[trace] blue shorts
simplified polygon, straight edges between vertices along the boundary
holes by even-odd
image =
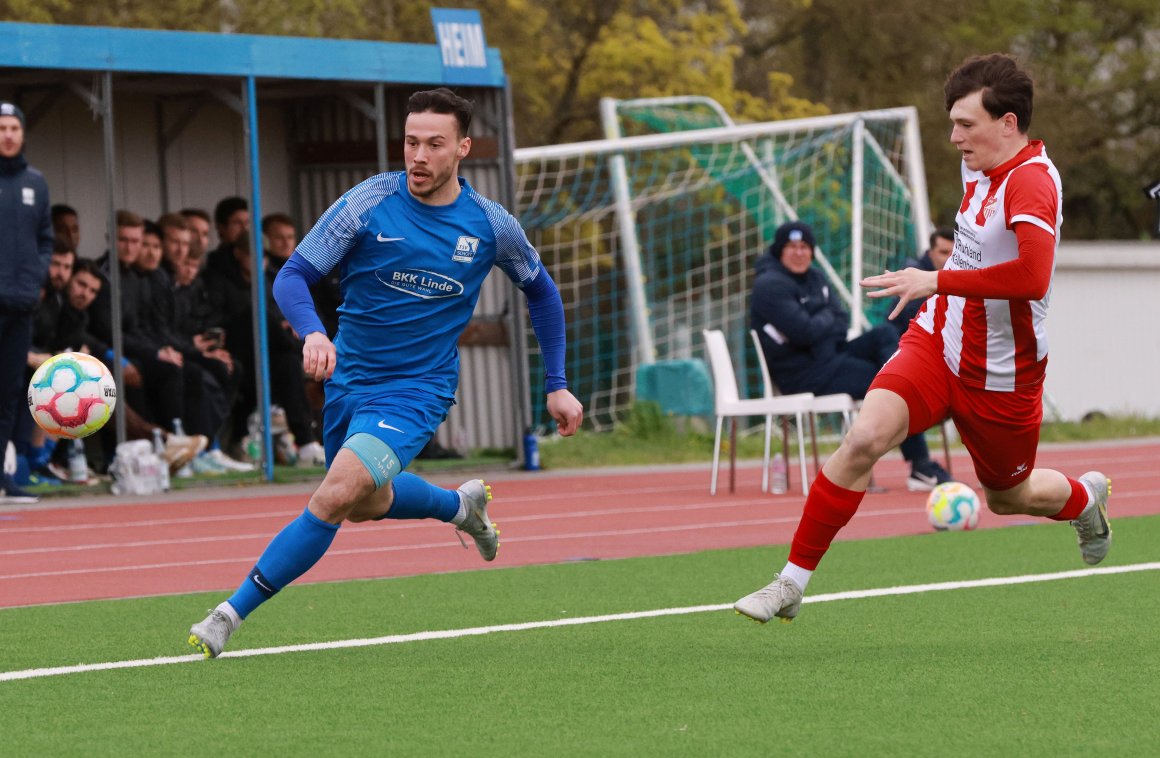
[[[397,456],[400,468],[405,469],[409,463],[425,446],[445,419],[454,400],[413,388],[367,394],[336,391],[328,387],[323,411],[325,458],[328,468],[343,445],[353,435],[359,433],[369,434],[384,442]]]

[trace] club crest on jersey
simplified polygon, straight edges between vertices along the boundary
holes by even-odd
[[[471,262],[477,252],[479,243],[479,238],[467,236],[459,236],[456,245],[455,250],[452,256],[452,261],[459,262]]]
[[[983,225],[996,214],[997,208],[998,198],[996,194],[989,194],[984,200],[976,220],[978,224]]]
[[[423,299],[433,299],[459,296],[465,291],[462,283],[452,278],[439,273],[420,269],[406,269],[396,270],[380,269],[375,272],[376,278],[387,287]]]

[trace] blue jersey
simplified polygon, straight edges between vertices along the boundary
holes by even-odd
[[[404,172],[391,172],[372,177],[351,189],[327,210],[298,246],[296,252],[323,276],[338,266],[343,304],[339,309],[339,326],[336,338],[337,366],[331,380],[337,389],[362,393],[379,389],[419,387],[451,399],[458,383],[458,339],[472,315],[484,280],[494,264],[498,266],[521,288],[540,274],[540,259],[519,224],[502,206],[479,195],[460,177],[461,192],[455,202],[442,206],[428,206],[409,195]]]

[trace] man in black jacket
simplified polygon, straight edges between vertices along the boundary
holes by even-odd
[[[28,165],[24,155],[24,114],[15,104],[0,101],[0,457],[4,457],[23,398],[25,368],[32,332],[34,313],[48,269],[53,246],[53,236],[47,183],[40,171]],[[17,487],[10,474],[4,474],[0,480],[0,503],[34,503],[38,499]]]
[[[925,271],[940,271],[953,253],[954,237],[954,229],[947,227],[939,227],[930,235],[930,247],[921,258],[907,260],[897,269],[915,268]],[[908,302],[896,317],[889,320],[900,336],[905,333],[911,321],[925,304],[925,300],[917,299]],[[895,298],[891,305],[892,312],[899,299]]]
[[[831,289],[823,273],[812,266],[815,241],[812,229],[803,222],[790,222],[779,227],[770,248],[757,262],[751,304],[751,326],[758,331],[772,379],[783,393],[811,392],[817,395],[845,393],[857,399],[864,398],[875,375],[898,348],[898,334],[890,324],[880,325],[851,340],[846,340],[851,317]],[[923,435],[919,433],[905,439],[900,447],[904,457],[912,466],[907,485],[910,490],[928,490],[950,478],[947,472],[931,458]]]

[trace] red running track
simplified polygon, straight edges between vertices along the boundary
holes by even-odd
[[[708,495],[709,466],[589,472],[505,472],[487,477],[496,496],[490,511],[502,531],[500,554],[494,564],[483,564],[472,544],[463,551],[451,526],[434,521],[393,521],[343,526],[326,556],[299,582],[313,582],[396,576],[589,559],[605,559],[789,543],[805,502],[800,493],[776,496],[761,493],[759,467],[739,468],[736,494],[727,493],[727,471],[717,497]],[[234,589],[273,535],[306,506],[310,488],[267,490],[257,488],[146,499],[107,498],[83,505],[57,504],[22,509],[0,505],[0,607]],[[1056,468],[1074,476],[1096,467],[1114,479],[1111,518],[1160,513],[1160,441],[1041,448],[1038,465]],[[868,496],[839,539],[857,539],[930,532],[923,508],[926,494],[906,492],[904,463],[893,456],[877,465],[875,480],[889,491]],[[980,528],[1028,523],[1034,519],[999,517],[984,510]],[[978,488],[965,455],[953,459],[957,477]]]

